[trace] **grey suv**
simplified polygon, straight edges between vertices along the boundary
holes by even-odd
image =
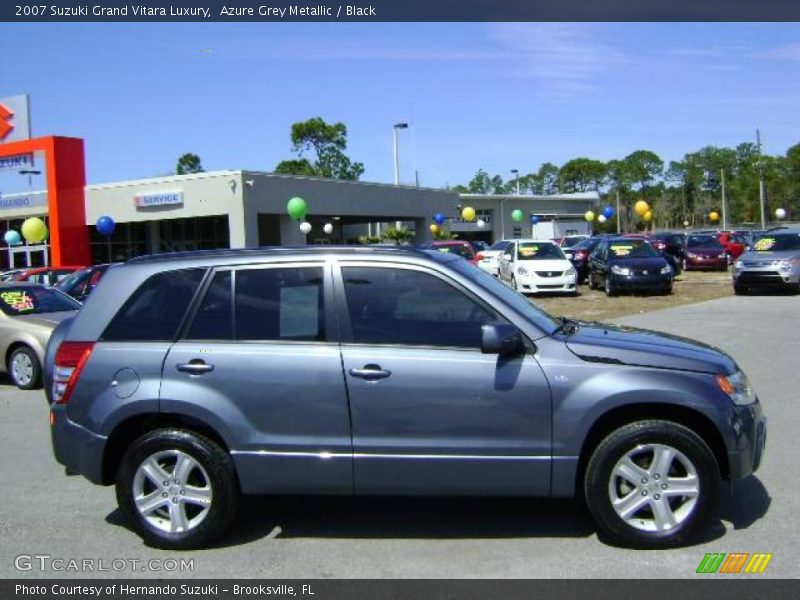
[[[669,547],[687,542],[707,520],[715,504],[719,480],[747,477],[758,467],[767,434],[759,400],[732,358],[713,347],[653,332],[553,318],[492,277],[457,256],[416,249],[324,247],[202,252],[141,258],[111,268],[76,317],[57,328],[48,347],[46,365],[54,451],[58,461],[96,484],[115,484],[120,508],[147,543],[168,549],[205,546],[224,531],[235,516],[239,494],[459,495],[583,497],[602,540],[634,547]]]
[[[746,294],[752,289],[763,288],[788,290],[796,293],[800,292],[800,229],[781,229],[767,232],[755,239],[749,249],[735,261],[732,273],[733,286],[736,294]]]

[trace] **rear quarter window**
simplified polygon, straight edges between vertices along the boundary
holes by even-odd
[[[206,269],[189,269],[164,272],[151,276],[131,295],[109,324],[101,337],[101,341],[171,341],[175,339],[180,325],[205,274]]]

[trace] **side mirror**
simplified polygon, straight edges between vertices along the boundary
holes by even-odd
[[[521,332],[514,326],[509,324],[497,322],[483,325],[481,332],[481,351],[485,354],[498,354],[501,356],[511,356],[519,354],[523,347]]]

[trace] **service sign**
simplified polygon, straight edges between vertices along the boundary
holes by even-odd
[[[34,166],[34,162],[33,153],[28,154],[24,154],[5,157],[0,157],[0,171],[7,170],[11,170],[15,171],[32,169]]]
[[[19,95],[5,98],[0,98],[0,144],[10,142],[26,140],[30,139],[30,122],[29,99],[29,95]]]
[[[162,206],[179,205],[183,204],[183,193],[179,191],[177,192],[165,192],[142,194],[137,194],[134,198],[134,204],[136,208],[146,208]]]

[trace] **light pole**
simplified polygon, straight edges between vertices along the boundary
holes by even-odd
[[[394,166],[394,184],[399,186],[400,178],[399,149],[398,129],[408,129],[408,123],[403,122],[394,124],[393,129]]]
[[[515,176],[516,186],[516,195],[520,195],[519,171],[518,169],[511,169],[511,173]]]
[[[766,230],[765,197],[763,166],[761,151],[761,145],[760,130],[756,128],[756,134],[758,154],[759,185],[760,216],[761,218],[761,230]]]

